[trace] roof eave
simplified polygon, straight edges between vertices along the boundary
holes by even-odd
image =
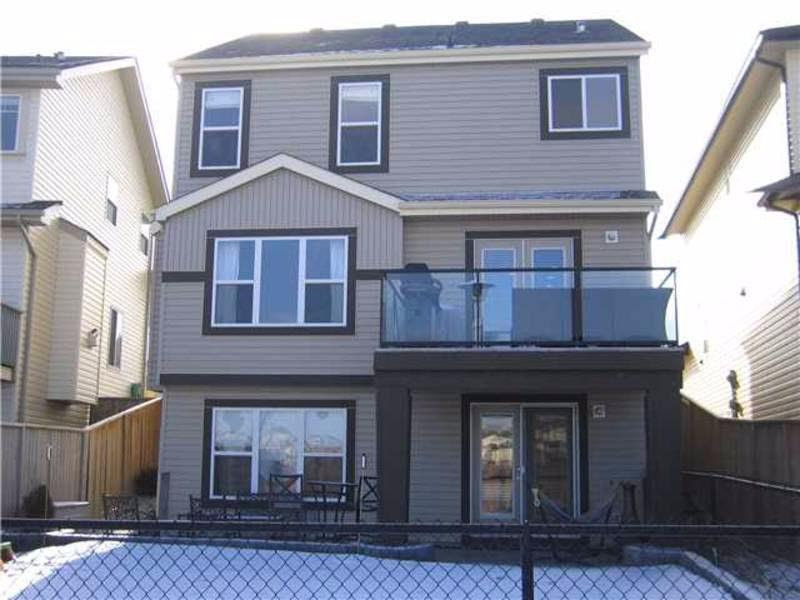
[[[400,214],[404,217],[451,216],[516,215],[559,214],[608,214],[631,213],[647,214],[656,211],[661,205],[661,200],[656,198],[632,198],[608,200],[583,200],[555,198],[534,201],[526,200],[480,201],[471,200],[413,201],[404,201],[400,206]]]
[[[188,58],[176,60],[170,63],[176,74],[204,73],[224,71],[243,71],[316,68],[327,66],[353,66],[474,62],[518,61],[536,59],[540,60],[574,58],[621,57],[640,56],[646,54],[650,47],[650,43],[643,41],[607,42],[598,43],[500,46],[410,49],[406,50],[377,50],[307,53],[244,57],[192,59]]]

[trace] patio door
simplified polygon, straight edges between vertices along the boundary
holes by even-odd
[[[577,415],[576,405],[569,403],[553,403],[487,404],[476,403],[471,410],[471,512],[473,521],[521,521],[525,514],[530,521],[541,521],[540,512],[530,508],[530,487],[536,487],[563,512],[571,516],[576,515],[578,506]]]
[[[576,498],[576,428],[574,407],[564,406],[545,406],[523,408],[525,439],[524,447],[525,483],[529,488],[536,488],[562,512],[570,516],[575,516],[577,507]],[[526,502],[529,520],[535,522],[541,520],[541,512],[533,508],[530,501]],[[523,498],[530,498],[530,490],[524,490]]]
[[[475,239],[474,243],[475,267],[482,269],[528,269],[571,268],[574,262],[573,240],[569,238],[538,238]],[[517,273],[511,272],[491,272],[482,274],[482,281],[488,284],[488,288],[483,299],[482,307],[483,340],[489,342],[508,341],[512,339],[512,289],[521,287],[532,288],[571,288],[572,274],[567,272],[548,272]]]

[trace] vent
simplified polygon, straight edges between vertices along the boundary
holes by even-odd
[[[586,30],[586,23],[583,21],[576,21],[576,33],[581,34],[585,32]]]

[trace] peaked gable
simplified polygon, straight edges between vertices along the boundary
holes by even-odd
[[[351,195],[364,199],[399,214],[401,199],[361,183],[286,154],[278,154],[272,157],[181,197],[158,209],[156,213],[156,220],[162,221],[252,181],[281,169],[285,169]]]

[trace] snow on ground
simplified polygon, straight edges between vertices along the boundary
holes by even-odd
[[[61,546],[51,546],[21,555],[0,574],[0,590],[4,590],[8,598],[78,599],[99,598],[244,598],[309,599],[314,598],[388,600],[435,598],[454,600],[483,598],[502,600],[521,597],[520,568],[508,565],[452,563],[381,559],[359,555],[247,549],[202,545],[156,544],[110,541],[83,541]],[[722,600],[730,596],[709,582],[678,566],[662,565],[641,567],[536,567],[534,573],[536,596],[554,600],[575,598],[632,600],[655,598],[669,600]]]

